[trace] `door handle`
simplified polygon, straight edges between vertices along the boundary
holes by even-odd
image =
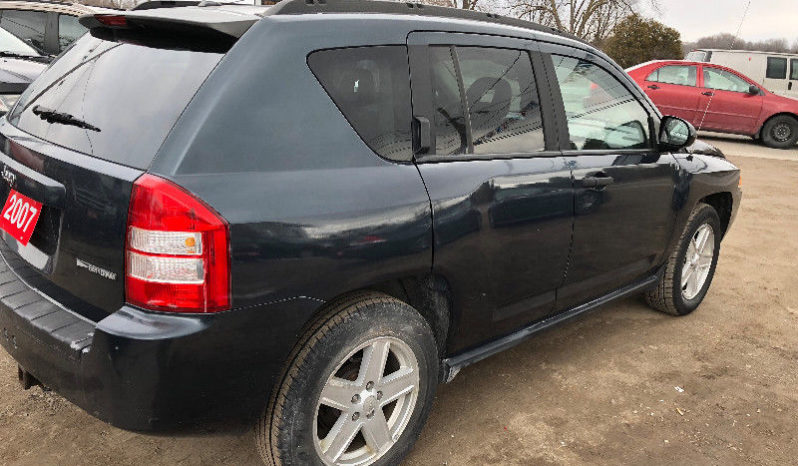
[[[416,147],[416,154],[422,154],[426,153],[430,150],[431,142],[431,125],[429,119],[425,117],[415,116],[413,118],[413,122]]]
[[[714,96],[714,93],[710,91],[705,91],[707,92],[703,92],[702,95],[707,96]]]
[[[788,90],[792,90],[793,84],[793,83],[791,80],[788,84]]]
[[[591,175],[584,178],[581,181],[582,186],[586,188],[602,188],[610,185],[614,183],[614,178],[601,173],[595,175]]]
[[[653,90],[657,90],[661,88],[660,87],[656,85],[649,85],[648,88]]]

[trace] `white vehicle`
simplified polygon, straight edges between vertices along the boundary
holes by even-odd
[[[798,54],[774,53],[736,50],[700,49],[688,53],[685,59],[691,61],[707,62],[724,66],[736,70],[761,84],[767,89],[775,94],[798,99]]]

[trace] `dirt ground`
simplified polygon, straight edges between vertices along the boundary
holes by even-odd
[[[625,300],[540,335],[515,348],[463,370],[451,384],[440,387],[431,419],[406,465],[543,464],[795,464],[798,459],[798,292],[796,287],[798,239],[798,151],[772,151],[736,138],[712,138],[743,171],[744,201],[736,222],[723,244],[715,281],[702,307],[690,317],[674,318],[651,311],[638,299]],[[194,433],[173,437],[129,433],[104,424],[54,394],[35,389],[25,392],[18,388],[14,361],[0,350],[0,463],[18,465],[67,464],[73,465],[258,464],[250,433]]]

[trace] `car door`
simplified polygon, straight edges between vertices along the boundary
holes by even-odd
[[[750,95],[749,90],[752,84],[741,77],[725,69],[704,65],[702,73],[703,82],[702,105],[706,110],[697,128],[702,129],[745,134],[755,134],[758,130],[758,123],[763,104],[764,97],[759,93]]]
[[[550,82],[559,84],[553,92],[562,109],[561,136],[563,154],[573,171],[575,195],[575,209],[572,250],[564,284],[558,292],[557,309],[564,310],[599,297],[651,275],[660,263],[672,234],[675,219],[674,194],[678,164],[670,154],[662,154],[656,149],[652,134],[660,118],[630,78],[608,62],[589,53],[568,47],[548,45],[540,46],[550,70]]]
[[[690,122],[695,125],[697,124],[701,99],[701,91],[698,87],[698,67],[694,65],[664,65],[654,70],[646,79],[643,85],[643,89],[664,115],[676,116]]]
[[[533,42],[490,36],[447,33],[414,33],[408,38],[411,66],[413,111],[416,130],[416,163],[429,193],[433,211],[434,251],[434,271],[449,279],[462,333],[449,339],[459,343],[456,351],[550,314],[554,310],[556,288],[562,283],[571,239],[573,204],[570,168],[557,150],[558,140],[545,80],[541,80],[541,63]]]

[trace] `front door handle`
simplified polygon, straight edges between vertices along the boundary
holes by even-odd
[[[584,177],[581,182],[582,186],[586,188],[602,188],[610,185],[614,183],[614,178],[610,177],[605,174],[598,174]]]
[[[714,93],[710,91],[705,91],[707,92],[703,92],[702,95],[707,96],[714,96]]]
[[[793,83],[791,80],[788,84],[788,90],[792,90],[793,84]]]
[[[656,85],[649,85],[648,88],[653,90],[657,90],[661,88],[660,87]]]

